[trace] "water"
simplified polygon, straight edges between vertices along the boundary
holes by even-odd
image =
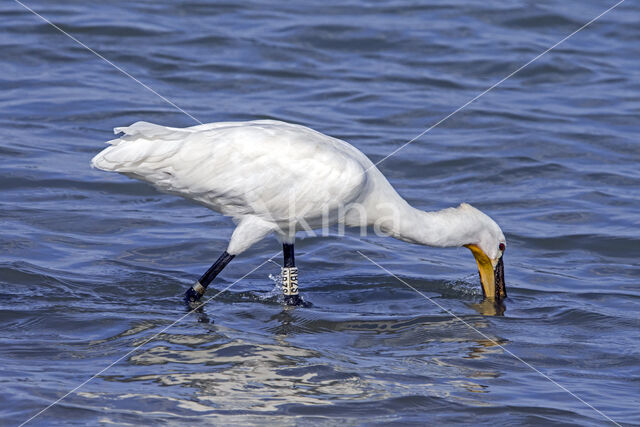
[[[603,425],[607,419],[515,358],[509,351],[621,424],[639,424],[640,332],[639,122],[640,40],[637,3],[627,2],[380,165],[402,195],[418,208],[437,209],[467,201],[495,217],[507,235],[506,274],[509,294],[503,316],[492,316],[481,295],[473,259],[467,249],[431,249],[373,236],[307,238],[296,245],[302,290],[313,308],[289,310],[282,307],[270,277],[279,267],[268,262],[207,305],[202,313],[189,316],[127,356],[131,350],[185,314],[179,296],[225,248],[232,222],[179,198],[160,194],[140,182],[90,169],[89,160],[112,135],[110,129],[140,120],[185,127],[194,121],[11,1],[0,6],[1,51],[0,236],[0,424],[18,425],[119,358],[126,357],[31,422],[35,425],[140,424],[326,424],[431,423]],[[209,4],[201,0],[79,3],[34,0],[30,6],[203,122],[273,118],[300,123],[351,142],[377,161],[613,4],[609,2],[514,1],[488,2],[330,2],[285,5],[267,2]],[[212,287],[220,291],[279,251],[276,240],[267,239],[233,261]],[[434,300],[428,301],[355,252],[362,252]],[[483,333],[484,337],[433,303],[437,303]]]

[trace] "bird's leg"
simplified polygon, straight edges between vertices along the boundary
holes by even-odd
[[[296,306],[300,305],[304,305],[302,298],[299,296],[298,285],[298,270],[295,266],[294,245],[292,244],[283,243],[284,265],[282,269],[282,284],[285,302],[286,305],[292,305]]]
[[[230,255],[226,250],[205,273],[200,278],[193,286],[186,291],[185,296],[185,300],[187,303],[191,302],[195,302],[199,300],[205,292],[207,287],[211,282],[234,257],[236,255]]]

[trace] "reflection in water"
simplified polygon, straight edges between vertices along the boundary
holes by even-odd
[[[206,313],[204,309],[205,305],[201,303],[189,303],[185,302],[187,312],[193,311],[197,319],[197,323],[212,323],[215,321],[211,319]]]
[[[498,353],[502,353],[503,351],[501,347],[507,344],[509,340],[503,339],[493,339],[489,340],[485,339],[479,339],[475,341],[478,344],[470,347],[469,352],[465,358],[474,359],[480,359],[485,357],[485,355]]]
[[[274,320],[278,322],[278,326],[272,331],[278,335],[283,335],[285,336],[292,333],[296,331],[296,327],[294,323],[294,319],[292,315],[292,311],[295,310],[295,307],[284,307],[282,311],[275,315],[271,317],[271,320]]]
[[[361,396],[366,393],[357,375],[351,375],[334,372],[324,366],[308,363],[319,356],[316,352],[290,345],[283,340],[275,344],[255,344],[239,339],[234,339],[223,343],[203,346],[197,349],[178,349],[165,346],[157,346],[133,357],[130,362],[143,365],[196,364],[201,366],[197,370],[138,376],[130,379],[136,381],[154,381],[167,386],[181,385],[197,389],[196,397],[199,403],[205,403],[217,408],[231,408],[235,410],[272,411],[284,404],[326,404],[325,396],[330,393],[336,398],[351,398]]]
[[[505,344],[506,340],[477,339],[476,333],[457,319],[439,316],[423,316],[405,319],[364,319],[360,321],[336,321],[331,317],[304,319],[305,312],[286,307],[268,316],[270,335],[253,337],[245,331],[211,324],[204,333],[192,335],[162,334],[155,342],[163,342],[132,356],[128,362],[140,367],[146,367],[146,372],[127,377],[104,377],[112,381],[154,383],[166,386],[177,386],[194,390],[177,407],[195,412],[227,410],[254,412],[274,411],[293,406],[318,406],[408,396],[424,396],[455,399],[468,405],[487,406],[487,402],[470,395],[490,393],[489,386],[478,381],[499,377],[501,373],[485,362],[471,366],[460,359],[460,354],[466,354],[463,359],[481,361],[489,354],[501,352],[495,343]],[[468,315],[465,321],[486,333],[489,325],[484,319]],[[369,362],[371,353],[377,353],[377,363],[373,365]],[[324,363],[331,354],[337,355],[331,364]],[[322,342],[323,352],[309,349],[317,346]],[[344,337],[349,337],[350,347],[345,347]],[[206,317],[203,309],[198,314]],[[156,400],[160,396],[148,396]]]
[[[501,316],[505,314],[506,308],[504,301],[500,300],[498,301],[494,300],[490,300],[485,298],[479,303],[469,304],[469,306],[475,310],[480,314],[490,316]]]

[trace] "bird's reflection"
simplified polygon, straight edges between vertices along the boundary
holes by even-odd
[[[196,316],[197,322],[200,323],[214,323],[214,320],[210,319],[206,312],[204,308],[205,304],[201,302],[194,302],[190,301],[190,302],[184,301],[185,309],[187,313],[193,312]]]
[[[285,306],[280,312],[271,317],[271,320],[276,320],[279,324],[274,328],[272,329],[275,334],[280,336],[284,335],[288,335],[294,332],[299,329],[295,324],[295,319],[292,315],[296,307]]]
[[[501,351],[501,348],[509,342],[508,340],[501,338],[496,338],[492,339],[476,339],[472,341],[475,342],[475,345],[470,345],[467,355],[463,358],[470,359],[480,359],[485,357],[485,355],[497,351]],[[471,341],[468,342],[471,344]]]
[[[481,315],[490,316],[503,316],[506,310],[506,306],[502,300],[491,300],[486,298],[479,303],[470,304],[468,305]]]
[[[398,384],[374,373],[364,379],[360,374],[368,368],[358,365],[359,361],[370,362],[371,349],[383,350],[384,374],[391,373],[395,378],[412,377],[411,386],[426,395],[439,396],[444,395],[476,404],[485,404],[479,395],[491,393],[491,380],[502,376],[505,372],[493,362],[509,341],[491,334],[491,316],[501,316],[506,310],[504,303],[485,300],[469,305],[477,312],[450,316],[440,313],[422,314],[411,317],[384,314],[350,319],[335,319],[332,314],[279,305],[271,298],[260,315],[249,317],[259,321],[263,334],[252,335],[234,329],[229,318],[197,336],[191,347],[184,347],[185,336],[175,338],[175,347],[160,346],[146,350],[134,361],[142,364],[174,362],[205,366],[190,372],[158,374],[158,381],[171,385],[187,385],[197,389],[198,405],[239,405],[251,410],[272,410],[282,404],[324,404],[327,392],[350,401],[356,396],[367,398],[373,391],[392,389]],[[187,305],[201,323],[212,323],[220,312],[219,307],[209,308],[207,304]],[[320,340],[320,346],[302,344],[291,338],[302,333],[336,337],[335,343]],[[349,349],[344,349],[338,342],[350,342]],[[262,398],[268,391],[274,398],[266,400]],[[237,294],[233,301],[244,300]],[[148,372],[139,379],[148,380]],[[412,356],[404,357],[408,349]],[[416,371],[420,373],[416,382]]]

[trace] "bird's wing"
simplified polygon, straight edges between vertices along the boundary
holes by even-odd
[[[162,190],[195,200],[219,212],[236,217],[250,214],[257,215],[274,222],[288,221],[295,217],[307,219],[321,217],[324,211],[333,212],[357,198],[367,178],[362,161],[350,150],[356,150],[343,142],[301,126],[272,121],[213,124],[184,129],[172,128],[140,122],[128,127],[115,130],[125,133],[92,160],[92,164],[100,169],[120,172],[151,183]]]

